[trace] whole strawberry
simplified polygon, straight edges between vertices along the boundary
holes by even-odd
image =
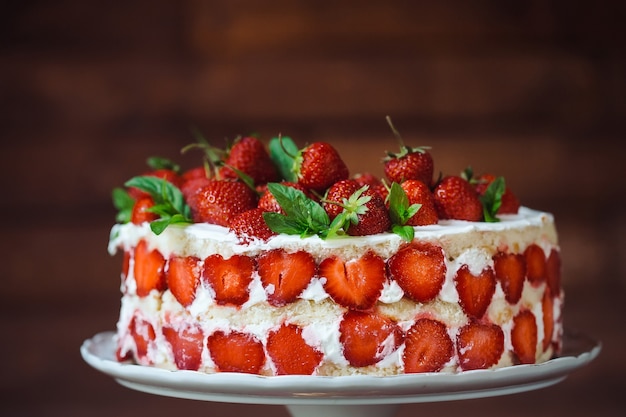
[[[420,206],[419,210],[411,217],[407,220],[406,224],[412,226],[420,226],[424,225],[437,224],[438,220],[437,211],[435,207],[435,201],[432,193],[426,184],[418,180],[407,180],[400,185],[405,192],[409,201],[409,204],[419,204]]]
[[[472,221],[481,221],[483,217],[483,208],[477,193],[471,184],[466,180],[459,176],[447,176],[442,179],[436,187],[433,194],[438,215],[440,219],[448,219]]]
[[[328,214],[331,220],[335,219],[340,214],[344,211],[343,203],[349,199],[354,193],[362,187],[358,182],[352,179],[346,179],[344,180],[338,181],[328,188],[326,195],[323,200],[323,207]]]
[[[433,177],[434,169],[434,162],[432,156],[428,151],[429,147],[417,147],[413,148],[405,145],[400,135],[391,122],[388,116],[387,120],[400,145],[400,151],[396,153],[387,152],[387,157],[383,160],[385,176],[392,182],[396,182],[400,184],[407,180],[414,179],[419,180],[430,186]]]
[[[256,239],[264,241],[277,234],[268,227],[268,226],[263,218],[263,212],[265,211],[260,208],[252,208],[254,209],[247,210],[233,217],[228,227],[234,232],[243,243],[248,243]]]
[[[284,214],[284,210],[281,208],[276,199],[266,186],[262,191],[258,203],[258,207],[264,211],[269,212],[275,212]],[[310,192],[301,185],[297,183],[283,181],[279,184],[286,186],[299,190],[305,193],[307,197],[311,197]]]
[[[211,179],[208,184],[198,190],[188,201],[194,222],[201,222],[210,223],[228,227],[230,222],[234,217],[243,212],[256,207],[257,203],[257,197],[254,191],[242,182],[236,181]]]
[[[220,168],[220,174],[222,178],[237,179],[238,175],[232,168],[240,171],[252,178],[256,185],[278,180],[278,172],[267,151],[263,143],[255,137],[249,136],[236,140],[228,152],[228,155],[224,161],[225,165]]]
[[[497,211],[497,214],[517,214],[520,206],[520,202],[518,199],[508,186],[505,186],[504,191],[501,196],[500,205]],[[489,186],[498,178],[492,174],[483,174],[471,182],[475,184],[475,189],[480,196],[484,196]]]
[[[298,183],[304,187],[315,191],[322,192],[336,182],[345,179],[349,178],[349,170],[335,148],[331,145],[325,142],[315,142],[301,150],[294,160],[294,168]]]

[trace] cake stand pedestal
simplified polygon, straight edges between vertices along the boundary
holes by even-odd
[[[498,369],[469,371],[456,374],[415,374],[384,377],[362,376],[329,377],[315,376],[283,376],[267,377],[255,375],[228,373],[207,374],[190,371],[173,371],[119,362],[115,360],[114,332],[102,332],[84,341],[81,347],[81,355],[90,366],[112,377],[123,386],[140,391],[165,396],[206,401],[274,405],[285,405],[292,417],[393,417],[401,404],[458,400],[513,394],[547,387],[563,381],[570,373],[586,365],[597,357],[601,349],[601,344],[583,335],[567,332],[564,338],[564,348],[561,356],[544,363],[535,365],[521,365]]]

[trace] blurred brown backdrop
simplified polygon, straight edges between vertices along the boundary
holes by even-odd
[[[109,191],[144,168],[145,157],[158,154],[189,164],[194,155],[180,156],[180,148],[194,140],[189,128],[196,126],[213,141],[257,131],[265,140],[280,133],[294,138],[300,144],[321,139],[335,143],[353,171],[381,173],[380,158],[397,145],[384,119],[389,114],[408,144],[432,146],[437,172],[457,173],[467,166],[504,175],[526,205],[555,213],[562,241],[567,297],[566,326],[583,331],[603,341],[604,351],[598,360],[553,388],[501,398],[402,407],[400,416],[424,413],[479,415],[556,415],[620,415],[626,409],[621,321],[626,311],[626,229],[623,137],[626,131],[625,3],[548,1],[410,2],[310,1],[132,1],[120,3],[68,0],[55,2],[25,1],[3,5],[0,15],[0,154],[3,190],[1,251],[3,258],[0,321],[4,335],[0,352],[6,363],[2,372],[0,415],[169,415],[175,409],[191,415],[288,415],[281,407],[205,403],[156,397],[128,390],[83,364],[77,349],[85,338],[114,327],[119,305],[118,282],[119,260],[106,254],[108,231],[115,218]]]

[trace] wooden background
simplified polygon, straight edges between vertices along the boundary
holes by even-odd
[[[156,397],[128,390],[83,364],[78,352],[81,341],[97,332],[113,328],[119,308],[118,275],[120,259],[107,256],[108,231],[115,218],[109,191],[143,170],[146,157],[159,154],[190,165],[199,155],[180,155],[180,148],[194,141],[189,129],[196,127],[214,142],[256,131],[266,140],[278,134],[289,135],[300,144],[323,139],[337,146],[353,172],[381,172],[380,157],[397,146],[384,117],[389,114],[409,145],[431,145],[437,172],[457,173],[467,166],[504,175],[525,205],[555,213],[561,238],[567,296],[566,324],[603,341],[601,358],[557,386],[532,393],[489,399],[402,407],[400,416],[426,413],[476,415],[585,415],[622,415],[626,405],[623,394],[626,363],[623,357],[626,273],[625,154],[622,144],[626,130],[625,3],[553,1],[408,2],[316,1],[134,1],[122,2],[65,0],[56,2],[26,1],[3,5],[0,23],[0,160],[3,194],[0,212],[4,219],[0,244],[3,262],[0,298],[1,354],[4,359],[0,415],[100,416],[169,415],[176,409],[191,415],[288,415],[281,407],[205,403]]]

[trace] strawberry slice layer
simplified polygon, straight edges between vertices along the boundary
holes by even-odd
[[[413,244],[405,247],[390,258],[388,262],[389,271],[392,278],[396,280],[398,284],[404,291],[406,295],[415,301],[423,303],[430,301],[438,295],[444,283],[447,269],[445,263],[443,250],[437,246],[429,244]]]
[[[162,330],[164,337],[170,345],[174,360],[178,369],[183,370],[198,370],[202,362],[202,352],[204,345],[204,337],[201,329],[197,326],[192,326],[177,330],[173,327],[165,326]]]
[[[200,274],[199,259],[192,256],[183,257],[173,256],[169,260],[166,278],[168,287],[180,304],[186,307],[190,305],[194,301],[197,287],[200,281]]]
[[[406,373],[439,372],[451,358],[454,352],[454,346],[445,326],[442,322],[427,318],[422,318],[417,320],[413,326],[408,331],[406,335],[406,346],[403,355],[404,369]]]
[[[268,302],[274,306],[282,306],[295,301],[302,292],[309,284],[316,271],[316,265],[312,256],[307,251],[300,251],[289,253],[281,249],[276,249],[262,254],[258,259],[258,271],[263,285],[268,295]]]
[[[457,272],[455,278],[455,283],[461,306],[468,316],[476,318],[481,318],[485,313],[491,301],[496,288],[496,282],[493,270],[489,267],[484,268],[479,275],[475,275],[470,272],[468,265],[463,265]]]
[[[511,339],[514,351],[520,363],[525,364],[533,364],[536,360],[536,351],[538,340],[538,333],[536,319],[533,313],[528,310],[523,310],[514,318],[512,331],[511,332]]]
[[[275,367],[276,375],[310,375],[314,373],[323,358],[323,353],[306,343],[302,335],[302,329],[298,326],[294,324],[283,324],[281,327],[269,333],[266,348],[269,355]]]
[[[228,333],[221,331],[217,331],[207,338],[207,345],[212,359],[220,372],[237,372],[254,374],[258,374],[262,368],[265,362],[265,355],[262,343],[254,336],[246,333],[235,331]]]
[[[504,334],[501,328],[497,325],[476,321],[472,321],[459,330],[457,337],[457,351],[459,355],[459,364],[462,370],[485,369],[495,365],[499,360],[504,350]]]
[[[218,254],[214,254],[205,259],[202,274],[202,280],[212,287],[215,292],[215,300],[220,305],[232,305],[239,306],[245,303],[249,298],[249,286],[252,281],[252,276],[254,269],[254,263],[250,257],[242,255],[234,255],[227,259]]]
[[[158,250],[150,250],[146,241],[142,239],[138,243],[135,249],[134,256],[134,276],[136,283],[136,292],[138,296],[143,297],[149,295],[152,290],[156,290],[160,292],[166,290],[166,285],[165,270],[166,260]]]

